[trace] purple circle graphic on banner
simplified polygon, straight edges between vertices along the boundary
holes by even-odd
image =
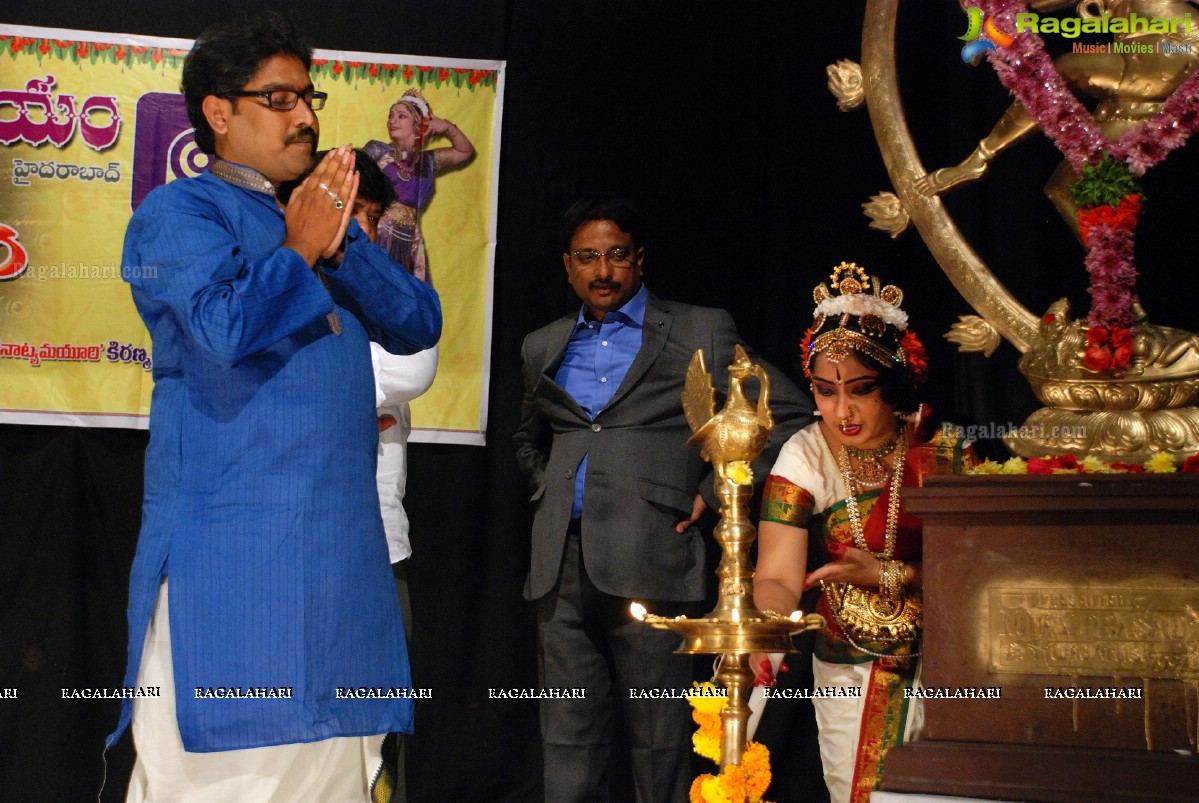
[[[207,170],[211,158],[195,145],[193,129],[188,119],[182,95],[177,93],[147,92],[140,97],[136,105],[133,169],[133,177],[130,200],[131,208],[135,210],[149,192],[173,179],[197,176]]]
[[[178,178],[195,176],[205,171],[210,163],[210,157],[197,147],[194,140],[194,129],[189,128],[175,137],[170,145],[168,155],[168,169],[173,177]]]

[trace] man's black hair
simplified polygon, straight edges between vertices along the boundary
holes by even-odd
[[[572,238],[579,228],[591,222],[602,220],[609,220],[630,236],[634,245],[638,247],[644,246],[644,228],[640,213],[634,204],[629,200],[610,196],[589,196],[574,203],[566,212],[563,219],[563,252],[569,252]]]
[[[379,203],[385,210],[395,199],[394,189],[390,181],[374,161],[362,149],[355,149],[356,170],[359,174],[358,196],[366,200]],[[277,192],[280,202],[287,205],[293,192],[330,151],[324,150],[314,154],[311,168],[304,175],[280,185]]]
[[[215,138],[202,109],[204,98],[210,95],[222,97],[244,88],[267,60],[276,55],[292,55],[299,59],[307,70],[311,67],[312,45],[300,35],[290,20],[282,15],[272,12],[255,18],[217,23],[201,33],[184,62],[181,87],[185,100],[188,118],[195,130],[195,142],[204,153],[215,154]]]
[[[394,186],[372,158],[360,149],[355,149],[356,168],[359,175],[358,197],[368,201],[379,203],[385,210],[395,199]]]

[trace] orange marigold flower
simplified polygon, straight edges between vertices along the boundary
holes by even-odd
[[[747,776],[747,789],[749,796],[759,798],[765,793],[771,782],[771,773],[769,761],[769,750],[763,745],[752,741],[747,743],[740,765],[745,771]]]
[[[738,764],[724,769],[718,779],[719,786],[725,797],[732,803],[745,803],[748,797],[746,773]]]

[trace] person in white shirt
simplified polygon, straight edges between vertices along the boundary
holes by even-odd
[[[409,402],[426,392],[434,381],[438,363],[438,347],[403,356],[392,355],[372,342],[371,353],[379,428],[376,482],[389,555],[401,604],[404,629],[410,646],[413,638],[412,612],[407,573],[408,559],[412,552],[409,534],[409,521],[403,506],[407,473],[406,449],[412,426]],[[387,178],[363,151],[356,150],[356,167],[359,174],[359,192],[354,204],[353,215],[372,243],[377,241],[378,225],[384,211],[394,198],[394,192]],[[401,734],[393,734],[398,738],[395,745],[396,763],[391,763],[392,744],[384,744],[384,754],[388,771],[395,767],[394,790],[390,803],[401,803],[406,800],[404,740]]]

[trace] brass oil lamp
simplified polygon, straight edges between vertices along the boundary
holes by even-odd
[[[753,570],[748,553],[757,533],[747,514],[752,490],[752,461],[760,454],[774,425],[768,406],[769,380],[763,368],[752,363],[739,344],[729,371],[729,395],[721,412],[715,413],[715,391],[705,367],[702,350],[696,352],[689,367],[683,398],[684,409],[694,434],[688,443],[700,446],[702,456],[713,464],[721,517],[714,534],[723,552],[717,571],[720,593],[716,607],[702,618],[655,616],[637,602],[630,607],[633,616],[656,628],[673,630],[684,638],[676,653],[721,655],[715,680],[727,688],[728,704],[721,712],[722,728],[721,768],[739,764],[745,747],[750,712],[747,701],[754,675],[749,665],[750,653],[794,652],[790,636],[824,626],[822,616],[795,611],[788,616],[756,609],[753,600]],[[742,382],[752,376],[758,378],[761,390],[756,406],[744,396]]]

